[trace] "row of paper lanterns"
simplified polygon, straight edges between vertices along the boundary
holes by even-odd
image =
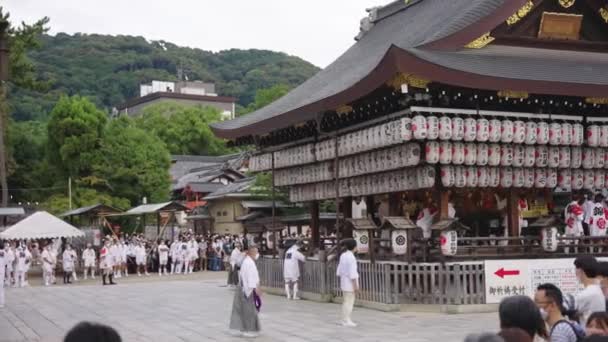
[[[584,189],[603,189],[608,183],[608,171],[601,169],[587,169],[589,170],[577,169],[533,168],[459,166],[445,165],[440,168],[440,177],[443,186],[447,187],[466,188],[464,187],[472,188],[477,187],[484,188],[488,187],[517,188],[560,188],[577,190]]]
[[[436,173],[434,166],[420,166],[422,167],[410,168],[377,174],[356,177],[345,179],[341,179],[339,183],[339,193],[340,197],[371,195],[376,194],[432,188],[435,184]],[[292,186],[289,191],[291,202],[301,202],[315,200],[331,199],[336,197],[336,192],[335,181]]]
[[[510,144],[488,144],[466,143],[443,141],[427,141],[425,145],[425,161],[430,164],[472,165],[483,166],[545,167],[556,168],[577,168],[582,167],[586,169],[599,168],[608,168],[608,149],[584,147],[554,146],[540,145],[530,146]]]

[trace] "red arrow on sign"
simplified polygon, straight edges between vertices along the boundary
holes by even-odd
[[[494,274],[502,278],[503,278],[506,276],[512,276],[519,275],[521,271],[517,270],[506,270],[503,268],[501,268],[494,273]]]

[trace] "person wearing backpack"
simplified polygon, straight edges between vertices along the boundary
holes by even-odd
[[[549,340],[552,342],[578,342],[583,340],[585,336],[584,330],[577,322],[573,322],[563,315],[565,312],[563,295],[560,289],[553,284],[548,283],[539,285],[535,294],[534,300],[540,311],[543,318],[549,327]]]

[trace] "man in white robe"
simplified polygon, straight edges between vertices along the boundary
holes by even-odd
[[[28,265],[30,264],[32,256],[30,252],[27,247],[23,244],[17,249],[16,256],[16,267],[15,265],[17,287],[25,287],[25,275],[28,269],[29,269]]]
[[[340,255],[339,263],[337,267],[337,275],[340,279],[340,286],[343,294],[342,317],[341,325],[348,327],[356,327],[357,325],[352,321],[351,316],[353,310],[356,294],[359,290],[359,279],[358,266],[355,255],[357,242],[353,239],[347,239],[342,242],[346,250],[345,252]]]
[[[177,273],[177,269],[179,256],[178,250],[179,251],[181,244],[177,237],[175,239],[171,245],[170,248],[171,263],[170,268],[170,274],[174,274]]]
[[[259,255],[257,247],[250,246],[247,251],[247,256],[242,260],[239,276],[239,287],[235,293],[230,323],[230,331],[240,334],[245,337],[257,337],[261,329],[258,314],[258,307],[256,307],[256,298],[260,299],[262,295],[260,288],[260,280],[258,270],[255,262],[259,257]]]
[[[66,248],[62,254],[63,276],[63,284],[71,284],[71,277],[75,267],[75,253],[72,249],[71,245],[67,244]]]
[[[106,240],[104,245],[100,251],[100,267],[102,274],[103,285],[116,285],[113,281],[114,275],[114,257],[111,252],[111,245],[110,240]],[[109,282],[106,281],[108,278]]]
[[[283,268],[285,284],[285,288],[287,299],[299,300],[298,293],[298,283],[300,275],[300,271],[299,262],[305,262],[306,258],[299,250],[300,246],[298,242],[288,249],[285,253],[284,263]],[[291,291],[291,287],[293,287],[293,292]]]
[[[137,274],[140,278],[141,276],[141,270],[142,268],[146,276],[149,276],[146,265],[147,257],[147,255],[145,247],[142,242],[138,242],[134,250],[137,268]]]
[[[82,256],[84,264],[84,278],[86,281],[89,271],[90,271],[92,280],[93,279],[95,279],[95,270],[96,254],[92,247],[91,243],[88,243],[86,248],[83,252]]]
[[[110,264],[112,265],[113,271],[113,276],[117,278],[120,278],[121,253],[120,248],[116,239],[115,238],[109,248],[109,255],[112,260],[111,260]]]
[[[5,291],[4,287],[5,273],[7,258],[7,254],[4,243],[0,240],[0,309],[4,308],[5,302]]]
[[[6,284],[10,287],[15,285],[14,265],[16,257],[15,253],[15,249],[12,243],[7,243],[4,248],[5,254],[5,259],[6,269],[5,280]]]
[[[51,285],[53,280],[53,270],[55,266],[53,260],[51,249],[51,245],[48,244],[44,246],[41,256],[43,275],[43,281],[45,286]]]
[[[166,245],[165,241],[161,240],[159,246],[158,245],[159,264],[159,268],[158,272],[161,277],[163,273],[167,276],[167,269],[166,269],[170,248]]]

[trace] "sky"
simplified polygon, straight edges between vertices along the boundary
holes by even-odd
[[[387,4],[389,0],[172,0],[2,0],[3,7],[9,12],[14,23],[24,21],[29,23],[47,15],[50,19],[50,33],[64,32],[69,33],[91,33],[142,36],[150,40],[164,40],[182,46],[194,47],[214,51],[236,48],[243,49],[265,49],[282,52],[300,57],[320,67],[325,67],[352,45],[359,30],[359,21],[367,15],[366,8]]]

